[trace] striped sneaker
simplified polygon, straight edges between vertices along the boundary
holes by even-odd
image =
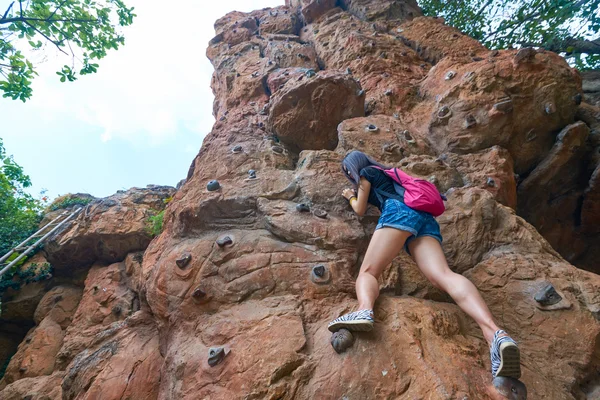
[[[499,330],[495,332],[490,351],[492,370],[492,377],[494,378],[498,376],[511,377],[519,379],[521,375],[520,366],[520,351],[515,341],[508,336],[498,336],[507,333],[503,330]]]
[[[374,322],[374,317],[373,310],[366,309],[346,314],[332,321],[328,326],[329,331],[335,332],[342,328],[352,331],[368,331],[372,330]]]

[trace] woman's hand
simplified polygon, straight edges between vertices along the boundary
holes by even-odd
[[[342,191],[342,196],[348,200],[353,197],[356,197],[356,194],[354,190],[352,189],[347,188]]]

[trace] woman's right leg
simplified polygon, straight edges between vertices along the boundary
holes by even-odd
[[[410,232],[403,231],[392,228],[382,228],[375,231],[367,249],[356,283],[356,291],[359,304],[358,311],[347,314],[340,317],[331,322],[328,327],[330,331],[334,332],[342,328],[359,331],[367,331],[372,329],[373,325],[373,306],[379,294],[379,286],[378,279],[385,267],[390,264],[403,247],[407,238],[412,235]]]
[[[356,291],[359,304],[359,310],[366,309],[372,310],[375,302],[379,295],[379,286],[378,279],[386,266],[390,264],[403,248],[406,239],[412,235],[410,232],[400,230],[393,228],[382,228],[375,231],[369,245],[361,266],[359,274],[356,281]]]

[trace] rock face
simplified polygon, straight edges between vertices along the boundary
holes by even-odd
[[[499,324],[519,342],[522,358],[522,379],[533,399],[596,399],[600,391],[600,278],[597,264],[600,215],[599,109],[582,101],[581,77],[555,54],[531,49],[491,51],[437,19],[423,17],[414,1],[349,1],[289,0],[284,6],[247,13],[232,12],[217,21],[207,54],[216,69],[212,81],[216,122],[191,166],[184,184],[177,190],[162,188],[137,189],[91,204],[76,222],[47,244],[44,253],[59,273],[35,307],[27,303],[32,326],[11,360],[0,384],[0,398],[13,399],[374,399],[378,398],[479,399],[524,398],[511,391],[510,382],[491,381],[489,351],[478,327],[449,297],[426,280],[410,257],[403,252],[384,271],[380,284],[382,295],[375,308],[375,329],[369,333],[340,334],[332,339],[327,322],[356,307],[354,280],[379,215],[373,208],[359,219],[339,194],[348,184],[339,167],[345,153],[355,148],[437,185],[448,197],[446,212],[439,219],[449,266],[475,283]],[[143,226],[152,209],[159,210],[168,196],[173,196],[164,213],[164,232],[151,241]],[[14,343],[18,335],[1,332],[0,343]],[[218,189],[208,191],[208,182],[218,180]],[[85,272],[85,282],[72,274]]]

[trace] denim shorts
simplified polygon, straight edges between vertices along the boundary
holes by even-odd
[[[384,203],[382,212],[375,230],[386,227],[393,228],[409,232],[412,234],[405,242],[405,249],[409,255],[408,244],[417,237],[430,236],[442,243],[442,238],[438,223],[432,215],[426,212],[415,210],[407,206],[401,201],[390,198],[386,198]]]

